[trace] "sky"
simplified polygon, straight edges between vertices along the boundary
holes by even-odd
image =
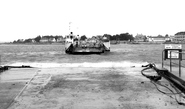
[[[184,15],[185,5],[184,7],[185,1],[183,0],[0,0],[0,42],[10,42],[19,39],[23,39],[34,38],[40,35],[59,35],[66,36],[71,30],[75,34],[81,35],[85,35],[88,37],[95,35],[111,34],[111,35],[124,33],[128,32],[134,36],[137,34],[152,35],[152,36],[163,35],[173,35],[178,32],[185,31],[185,13]]]

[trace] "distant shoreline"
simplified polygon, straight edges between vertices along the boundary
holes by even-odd
[[[121,44],[185,44],[185,43],[181,43],[167,42],[134,42],[130,41],[132,42],[126,41],[120,41],[118,42],[114,41],[110,41],[111,46],[112,45]],[[65,43],[58,42],[54,42],[50,43],[49,42],[45,43],[0,43],[0,45],[64,45]]]
[[[64,43],[0,43],[0,45],[64,45]]]
[[[111,44],[114,44],[112,45],[117,44],[185,44],[185,43],[181,43],[169,42],[140,42],[130,41],[132,42],[126,41],[121,41],[115,42],[117,41],[111,41]]]

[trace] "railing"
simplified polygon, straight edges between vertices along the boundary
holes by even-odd
[[[172,72],[172,69],[173,65],[171,64],[175,64],[178,65],[179,73],[179,77],[181,77],[181,72],[182,72],[181,68],[182,66],[182,62],[180,61],[184,60],[185,60],[185,59],[182,58],[182,54],[185,54],[185,52],[175,51],[170,51],[170,59],[169,57],[170,63],[170,72]],[[162,68],[164,68],[164,49],[162,52]],[[172,58],[172,53],[176,53],[179,57],[180,55],[180,57],[176,59]],[[178,64],[172,62],[172,60],[178,60]],[[185,50],[181,50],[184,51],[185,51]]]
[[[171,72],[170,72],[166,69],[159,69],[154,65],[156,64],[147,64],[149,65],[145,65],[141,67],[147,67],[142,70],[141,69],[141,74],[147,78],[150,79],[153,84],[154,84],[158,91],[164,94],[171,94],[169,93],[168,93],[159,89],[157,86],[158,85],[159,85],[168,89],[171,93],[172,94],[174,95],[174,98],[179,105],[181,105],[185,106],[185,102],[183,102],[185,97],[185,81],[182,79],[178,77]],[[154,69],[152,70],[156,71],[157,75],[154,76],[152,75],[145,74],[144,71],[147,71],[149,69]],[[163,79],[162,78],[166,79],[169,83],[170,87],[166,86],[168,85],[161,84],[161,82],[159,80]],[[178,100],[176,96],[178,94],[179,96]],[[171,98],[173,97],[171,96],[170,96]]]
[[[181,76],[181,72],[182,72],[181,68],[184,67],[185,69],[185,66],[183,66],[181,61],[185,60],[185,59],[182,58],[185,50],[180,49],[167,49],[162,51],[162,68],[164,69],[159,69],[154,65],[156,64],[149,64],[145,66],[141,66],[144,67],[146,67],[141,72],[143,76],[150,79],[152,83],[156,86],[157,90],[165,94],[167,94],[167,93],[158,89],[157,84],[161,86],[163,86],[170,90],[174,96],[174,98],[179,105],[184,105],[185,107],[184,97],[185,99],[185,82]],[[174,65],[175,64],[171,61],[175,61],[174,60],[177,62],[176,65],[178,65],[179,74],[178,76],[174,74],[173,75],[172,68]],[[145,74],[144,71],[149,70],[147,69],[152,69],[157,72],[157,75],[154,76],[152,75]],[[159,82],[159,81],[161,78],[165,78],[169,83],[170,87],[167,87]],[[164,68],[164,60],[170,60],[167,62],[170,62],[168,65],[170,66],[170,71]],[[180,95],[179,96],[179,98],[177,100],[176,94]],[[173,88],[174,90],[170,89]],[[183,62],[184,64],[185,62],[185,61]]]

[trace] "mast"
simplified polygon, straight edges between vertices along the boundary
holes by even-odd
[[[69,32],[71,35],[71,23],[73,22],[69,22]]]

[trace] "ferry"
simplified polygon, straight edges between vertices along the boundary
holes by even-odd
[[[96,37],[88,38],[84,40],[81,40],[79,36],[77,34],[77,36],[72,33],[74,32],[70,32],[70,34],[65,37],[65,52],[68,54],[83,53],[101,53],[110,52],[110,40],[106,37]]]

